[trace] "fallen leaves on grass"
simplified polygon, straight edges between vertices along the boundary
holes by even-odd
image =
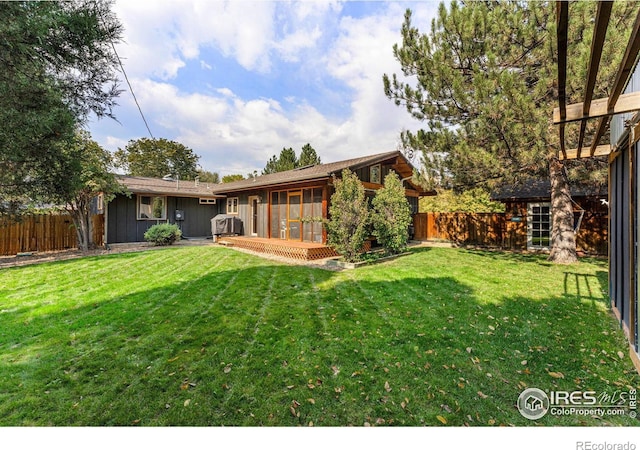
[[[438,420],[443,424],[447,424],[447,419],[442,416],[438,415],[436,416],[437,420]]]
[[[289,410],[293,417],[300,417],[300,412],[296,410],[300,405],[300,403],[298,401],[294,400],[293,399],[290,407]]]
[[[558,379],[562,379],[564,378],[564,374],[561,372],[555,372],[549,371],[548,374],[552,377]]]
[[[197,386],[198,385],[194,382],[189,381],[189,379],[184,379],[180,386],[180,389],[183,390],[188,390],[189,388],[193,388]]]

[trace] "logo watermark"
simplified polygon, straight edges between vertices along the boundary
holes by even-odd
[[[540,389],[534,388],[526,388],[520,395],[518,399],[517,405],[520,412],[524,417],[533,420],[539,419],[545,416],[549,410],[550,402],[546,393]]]
[[[576,442],[576,450],[636,450],[636,444],[629,441],[622,443],[603,442],[581,441]]]
[[[626,391],[616,391],[612,393],[598,393],[594,391],[552,391],[546,392],[537,388],[527,388],[518,396],[517,407],[521,414],[526,418],[532,420],[537,420],[548,414],[556,416],[567,416],[571,415],[588,416],[606,416],[627,415],[632,418],[637,418],[637,389],[630,389]]]

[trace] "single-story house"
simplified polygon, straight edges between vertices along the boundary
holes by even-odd
[[[504,186],[491,193],[491,199],[505,204],[505,215],[506,223],[505,244],[508,248],[534,250],[549,250],[551,231],[551,190],[550,181],[546,179],[535,179],[518,186]],[[607,185],[590,187],[580,186],[571,186],[571,193],[574,206],[574,227],[577,231],[576,238],[577,250],[585,253],[603,255],[607,255],[608,205],[608,194]]]
[[[376,190],[382,187],[385,176],[393,169],[404,182],[406,197],[414,214],[418,212],[418,198],[424,195],[433,195],[412,182],[413,166],[400,151],[393,151],[330,163],[314,165],[223,184],[210,184],[191,181],[169,181],[150,178],[122,176],[121,181],[133,195],[129,197],[120,194],[106,206],[106,243],[136,242],[143,241],[143,234],[151,226],[157,223],[175,223],[180,226],[184,237],[211,237],[211,219],[218,214],[237,216],[243,223],[243,235],[300,242],[326,244],[326,233],[320,221],[327,218],[330,200],[333,191],[333,179],[340,176],[343,169],[349,169],[357,174],[369,196],[373,196]]]
[[[144,177],[121,176],[120,180],[130,193],[130,195],[117,195],[113,200],[103,207],[105,227],[105,244],[136,242],[144,242],[144,234],[151,226],[161,223],[175,223],[179,225],[184,237],[198,237],[211,235],[210,219],[218,213],[219,203],[224,203],[225,196],[214,194],[211,189],[216,185],[187,181],[160,179]]]

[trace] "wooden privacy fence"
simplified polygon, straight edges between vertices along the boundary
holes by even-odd
[[[431,213],[420,213],[414,216],[414,238],[418,240],[441,240],[466,245],[489,247],[496,247],[512,250],[527,250],[527,229],[526,216],[520,221],[514,222],[504,213]],[[578,250],[593,254],[606,255],[608,250],[607,244],[608,220],[607,216],[592,216],[583,220],[579,231],[576,236],[576,245]]]
[[[472,245],[503,246],[503,240],[504,214],[484,213],[422,213],[416,215],[415,226],[415,239],[442,240]]]
[[[50,214],[46,215],[27,215],[15,220],[5,218],[0,220],[0,255],[13,255],[23,252],[39,252],[63,250],[77,248],[76,231],[70,216],[66,214]],[[100,214],[92,216],[94,242],[99,246],[103,245],[104,225],[104,216]]]

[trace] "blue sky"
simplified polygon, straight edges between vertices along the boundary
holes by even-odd
[[[384,96],[381,75],[402,72],[392,53],[392,45],[401,41],[400,29],[406,7],[413,9],[415,24],[424,32],[428,31],[438,3],[433,1],[390,2],[376,1],[240,1],[175,0],[144,2],[117,0],[114,9],[125,29],[123,39],[116,47],[153,135],[181,142],[199,155],[202,168],[222,174],[259,172],[273,154],[278,154],[283,147],[292,147],[298,152],[305,143],[309,142],[326,162],[396,149],[400,129],[418,129],[420,124]],[[125,146],[129,140],[149,136],[124,79],[116,113],[119,122],[107,119],[88,123],[93,138],[108,150],[114,151]]]

